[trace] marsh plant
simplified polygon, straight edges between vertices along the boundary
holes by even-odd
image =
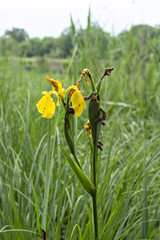
[[[98,151],[103,151],[103,144],[100,138],[102,134],[101,130],[101,126],[105,124],[106,117],[106,113],[101,106],[100,99],[100,90],[102,81],[106,75],[110,75],[113,68],[105,68],[104,73],[101,79],[99,80],[96,86],[93,78],[93,74],[87,69],[83,70],[77,85],[71,85],[65,90],[60,82],[50,78],[49,76],[46,78],[48,82],[50,82],[52,86],[52,90],[48,92],[42,92],[43,96],[36,105],[38,110],[42,115],[43,117],[48,119],[48,162],[50,157],[49,155],[50,149],[50,122],[55,113],[56,106],[60,106],[60,100],[64,107],[64,132],[67,143],[71,154],[69,154],[59,143],[59,147],[62,153],[68,162],[74,173],[84,188],[92,197],[94,226],[93,225],[94,237],[97,240],[98,238],[98,229],[97,206],[97,171]],[[80,117],[83,111],[87,106],[86,101],[89,101],[88,108],[88,122],[83,124],[89,139],[87,149],[91,148],[90,149],[91,154],[90,159],[90,176],[87,176],[82,167],[81,162],[76,153],[74,125],[75,118]],[[81,90],[82,77],[86,77],[86,82],[87,86],[91,85],[90,95],[86,96],[83,96],[83,90]],[[48,174],[46,174],[46,189],[45,196],[47,196],[48,180]],[[46,218],[43,218],[43,232],[46,227]],[[46,216],[47,206],[47,201],[45,201],[44,216]],[[57,99],[56,104],[53,100],[52,95],[55,95]]]

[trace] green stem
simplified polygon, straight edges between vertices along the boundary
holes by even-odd
[[[97,92],[97,90],[92,77],[93,76],[89,75],[90,81],[91,79],[92,90],[93,92]]]
[[[93,206],[93,210],[94,226],[95,236],[95,240],[98,240],[98,226],[97,211],[97,192],[94,197],[93,195],[92,198]],[[92,180],[93,178],[93,183],[96,189],[96,171],[97,155],[97,144],[94,143],[93,150],[93,176]]]
[[[42,228],[46,231],[47,215],[48,207],[49,191],[50,186],[49,182],[50,183],[49,179],[50,165],[50,149],[51,133],[51,120],[48,120],[47,123],[47,151],[46,168],[46,172],[45,183],[44,200],[43,218],[42,221]]]
[[[103,77],[98,81],[96,88],[97,88],[97,92],[99,93],[102,82],[103,79],[105,75],[101,76]]]
[[[147,239],[148,229],[148,212],[147,195],[147,177],[145,176],[146,174],[146,152],[145,139],[144,139],[143,144],[143,175],[144,173],[143,182],[143,200],[142,217],[142,235],[143,239]],[[144,121],[144,128],[143,130],[144,134],[144,138],[145,138],[145,118]]]
[[[92,196],[93,207],[93,211],[94,225],[95,239],[96,240],[98,240],[98,228],[97,213],[97,203],[96,194],[93,198]]]

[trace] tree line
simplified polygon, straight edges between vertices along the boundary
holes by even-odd
[[[86,51],[93,55],[96,55],[97,58],[106,58],[108,53],[107,49],[110,48],[117,51],[117,55],[121,55],[124,47],[128,49],[128,51],[135,49],[139,51],[138,49],[143,52],[148,54],[151,52],[158,54],[160,53],[159,37],[160,37],[160,27],[153,27],[146,25],[139,25],[132,27],[129,31],[125,31],[121,33],[117,36],[112,36],[97,25],[89,23],[86,29],[82,29],[76,30],[75,25],[71,21],[71,27],[65,29],[62,33],[59,38],[49,37],[44,37],[43,39],[37,38],[30,38],[28,34],[24,29],[14,28],[11,30],[6,30],[4,34],[0,39],[0,56],[34,57],[39,56],[41,57],[46,56],[52,58],[67,58],[71,56],[76,45],[81,51],[81,54],[86,54]]]

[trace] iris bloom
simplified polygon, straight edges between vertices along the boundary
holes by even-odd
[[[92,134],[89,121],[88,122],[84,124],[84,127],[87,132],[88,136],[91,137],[91,133]]]
[[[75,118],[80,116],[82,113],[84,108],[86,108],[86,104],[82,95],[82,92],[78,90],[78,87],[73,85],[69,87],[66,91],[70,89],[71,95],[71,100],[72,106],[74,110],[77,113],[74,116]]]
[[[52,97],[51,99],[51,95],[55,92],[52,91],[48,92],[45,91],[41,93],[45,95],[40,99],[36,105],[38,110],[42,115],[44,117],[48,119],[51,119],[55,112],[55,102],[54,104]]]
[[[51,82],[53,87],[54,92],[52,93],[55,94],[58,98],[58,100],[56,104],[58,107],[60,105],[59,101],[59,97],[64,103],[65,92],[63,88],[62,89],[62,84],[60,82],[50,78],[51,77],[47,76],[47,81]]]
[[[75,112],[74,116],[75,118],[80,116],[82,113],[84,108],[86,108],[86,104],[82,95],[82,92],[84,91],[79,91],[78,87],[73,85],[71,86],[65,91],[62,87],[62,84],[58,81],[55,80],[48,77],[46,79],[50,82],[51,82],[53,87],[53,91],[47,92],[42,92],[42,94],[45,94],[39,101],[36,106],[37,106],[38,110],[42,115],[43,117],[51,119],[55,112],[55,104],[52,99],[51,96],[51,94],[55,94],[58,99],[56,106],[59,106],[59,99],[61,99],[63,103],[64,107],[65,105],[64,98],[67,91],[70,90],[68,98],[72,97],[71,98],[72,108],[73,108]]]

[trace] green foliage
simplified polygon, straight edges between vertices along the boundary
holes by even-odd
[[[50,54],[53,54],[55,47],[56,49],[56,44],[55,39],[54,39],[50,37],[46,37],[41,40],[38,38],[33,38],[23,42],[19,45],[20,51],[19,55],[22,56],[30,57],[37,56],[46,56]]]
[[[17,54],[17,44],[16,40],[13,40],[15,39],[2,37],[0,39],[0,56],[16,56]]]
[[[74,38],[78,49],[70,65],[67,59],[64,65],[69,69],[63,68],[64,60],[44,60],[42,69],[42,62],[31,59],[33,66],[28,69],[25,65],[29,60],[25,58],[11,58],[9,53],[16,54],[14,49],[2,48],[2,44],[11,47],[13,39],[4,37],[0,39],[1,53],[5,56],[0,58],[0,185],[1,194],[0,199],[0,239],[4,240],[21,239],[38,239],[37,233],[42,234],[39,226],[42,226],[45,194],[46,159],[47,153],[46,142],[47,122],[39,116],[35,106],[41,95],[42,90],[48,86],[45,79],[46,75],[54,74],[55,79],[62,79],[66,85],[74,83],[79,79],[79,74],[85,66],[95,73],[95,79],[102,76],[104,67],[111,66],[115,67],[111,77],[106,77],[101,87],[103,109],[107,111],[107,125],[102,127],[103,135],[101,139],[104,145],[104,149],[98,162],[98,191],[97,195],[99,223],[99,236],[100,240],[114,239],[119,240],[141,239],[147,236],[148,239],[159,239],[160,223],[159,206],[160,206],[159,195],[160,169],[159,157],[160,153],[159,141],[160,137],[159,123],[160,101],[159,95],[160,89],[160,77],[159,63],[160,49],[158,28],[150,28],[149,33],[146,32],[147,27],[139,26],[135,32],[134,28],[116,37],[110,38],[106,52],[106,57],[100,57],[98,42],[94,42],[96,50],[89,45],[87,31],[82,36],[75,34]],[[47,239],[93,239],[93,235],[91,211],[91,199],[76,179],[60,151],[58,144],[62,145],[64,149],[68,151],[63,134],[64,116],[63,110],[59,106],[59,114],[52,119],[51,130],[51,156],[49,168],[48,214],[46,219]],[[90,171],[89,167],[90,153],[87,147],[89,143],[88,136],[84,133],[83,126],[88,119],[88,114],[84,111],[82,118],[76,122],[75,133],[76,153],[85,172],[89,177]],[[83,80],[81,86],[87,95],[88,90]],[[58,49],[55,56],[59,56]],[[89,32],[93,28],[91,24]]]
[[[90,64],[90,59],[92,59],[91,62],[96,64],[97,59],[109,59],[109,49],[112,49],[116,47],[116,59],[120,57],[123,52],[122,48],[127,47],[128,51],[137,51],[141,57],[148,56],[153,53],[159,61],[159,44],[160,29],[158,28],[151,27],[147,25],[139,25],[132,27],[130,31],[123,32],[116,37],[112,36],[108,33],[104,32],[98,25],[91,22],[91,15],[89,12],[88,19],[88,25],[86,29],[81,29],[77,30],[71,17],[71,27],[66,29],[62,32],[61,36],[57,38],[50,37],[46,37],[42,39],[36,38],[29,39],[28,35],[24,29],[19,29],[15,28],[6,31],[4,36],[0,38],[0,48],[1,50],[0,55],[3,56],[9,55],[12,56],[24,56],[29,57],[42,56],[46,56],[54,58],[67,58],[72,56],[73,50],[75,46],[78,46],[79,52],[78,50],[77,61],[83,62],[81,69],[83,69],[86,64]],[[127,38],[129,42],[124,43]],[[94,60],[94,55],[96,57]]]
[[[92,182],[90,180],[84,173],[80,167],[76,163],[63,148],[60,144],[59,146],[60,148],[63,154],[63,155],[68,162],[77,178],[83,186],[88,193],[92,196],[95,196],[96,193],[96,189]]]
[[[17,42],[21,42],[27,40],[29,37],[27,33],[24,29],[14,28],[11,29],[13,30],[6,30],[5,32],[5,36],[7,36],[17,41]]]
[[[10,31],[8,30],[6,31],[4,36],[0,38],[0,45],[1,51],[0,55],[3,56],[9,55],[10,56],[18,56],[22,57],[24,56],[28,57],[43,56],[48,56],[54,58],[66,58],[72,55],[73,46],[71,29],[69,28],[64,31],[59,38],[56,39],[52,37],[46,37],[42,39],[36,38],[31,38],[30,40],[27,34],[23,29],[19,29],[13,28],[14,29]]]
[[[58,48],[61,49],[60,54],[59,52],[59,57],[64,58],[68,57],[72,55],[73,46],[72,39],[72,35],[71,28],[68,28],[64,30],[61,35],[57,40]]]

